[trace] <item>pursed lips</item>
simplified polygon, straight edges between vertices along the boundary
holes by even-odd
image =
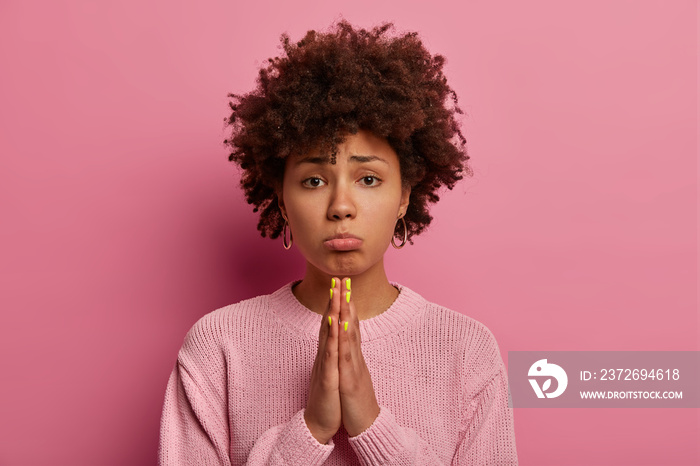
[[[329,249],[337,251],[347,251],[359,249],[363,243],[362,239],[359,238],[349,233],[340,233],[328,238],[324,241],[324,245]]]

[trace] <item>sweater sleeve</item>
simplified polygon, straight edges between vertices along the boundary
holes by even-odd
[[[463,381],[460,390],[460,406],[464,420],[460,428],[460,440],[449,466],[485,465],[494,466],[512,466],[518,464],[514,435],[512,410],[508,405],[508,388],[505,368],[495,339],[489,330],[479,324],[475,337],[468,339],[474,347],[466,348],[463,357]],[[371,426],[357,436],[348,439],[362,465],[415,465],[445,465],[429,444],[413,430],[399,425],[392,413],[386,408],[380,405],[380,413]]]
[[[334,449],[334,443],[331,438],[327,444],[320,444],[309,430],[304,419],[305,408],[302,408],[286,423],[270,428],[257,439],[253,448],[250,453],[246,465],[253,466],[292,465],[301,464],[312,466],[322,465]]]
[[[201,319],[190,329],[178,354],[177,362],[170,376],[167,387],[161,420],[159,451],[159,466],[190,464],[231,466],[229,444],[229,429],[226,387],[227,383],[226,372],[227,366],[225,352],[219,344],[220,326],[210,325],[213,315],[209,314]]]
[[[462,435],[456,454],[452,462],[452,466],[463,465],[493,465],[516,466],[518,462],[515,442],[512,409],[508,405],[508,389],[505,369],[501,361],[501,365],[494,377],[490,379],[484,387],[470,402],[473,415]]]
[[[513,411],[509,406],[508,381],[505,366],[496,339],[487,327],[475,321],[470,340],[463,355],[464,366],[460,406],[464,420],[460,430],[460,442],[452,462],[453,465],[518,465],[514,431]]]
[[[389,465],[426,465],[432,465],[436,466],[444,464],[426,441],[421,438],[414,430],[400,426],[392,414],[385,406],[380,406],[380,412],[372,425],[366,430],[354,437],[349,437],[349,442],[362,466]]]
[[[187,334],[168,382],[161,420],[159,451],[159,466],[188,464],[231,466],[231,442],[236,440],[231,438],[228,410],[228,373],[230,362],[223,344],[226,324],[223,314],[214,312],[205,316],[197,322]],[[327,445],[320,444],[312,435],[304,419],[304,409],[300,409],[288,422],[269,428],[256,440],[248,456],[246,464],[250,466],[301,464],[312,466],[323,464],[334,448],[332,438]],[[246,423],[246,419],[237,419],[233,422]]]
[[[504,370],[496,375],[472,402],[475,414],[461,439],[450,466],[482,465],[497,466],[517,466],[518,462],[513,433],[513,419],[508,403],[507,383]],[[363,466],[380,465],[444,465],[428,443],[419,436],[414,430],[400,426],[390,411],[384,407],[380,407],[380,413],[372,426],[357,436],[349,438],[349,442]]]

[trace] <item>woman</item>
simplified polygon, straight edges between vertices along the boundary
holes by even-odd
[[[307,261],[305,277],[287,284],[270,295],[259,296],[213,311],[199,320],[187,334],[167,388],[161,424],[160,464],[289,465],[416,465],[517,464],[512,414],[508,407],[506,373],[495,338],[484,325],[464,315],[429,302],[410,289],[387,279],[382,258],[390,243],[400,249],[429,225],[428,203],[438,201],[437,190],[444,185],[450,189],[469,171],[464,139],[455,120],[457,98],[442,75],[443,56],[430,56],[415,33],[389,38],[390,23],[366,32],[342,21],[324,35],[311,31],[296,45],[282,34],[285,56],[274,58],[260,72],[256,90],[244,96],[232,94],[230,158],[242,168],[241,186],[261,216],[258,227],[263,236],[280,237],[286,250],[295,243]]]

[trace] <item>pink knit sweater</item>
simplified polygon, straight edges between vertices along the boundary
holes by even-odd
[[[293,281],[269,295],[260,296],[215,310],[201,318],[187,334],[167,386],[161,422],[159,460],[162,465],[517,465],[512,412],[508,405],[507,376],[495,337],[484,325],[471,318],[427,301],[409,288],[392,282],[401,293],[385,313],[360,322],[362,352],[371,375],[380,412],[373,425],[355,437],[349,437],[343,426],[327,444],[320,444],[311,434],[304,421],[310,377],[317,350],[319,329],[322,317],[302,305],[291,292]]]

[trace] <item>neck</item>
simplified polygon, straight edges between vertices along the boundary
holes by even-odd
[[[390,284],[386,276],[383,259],[371,268],[360,274],[354,275],[334,275],[341,280],[346,277],[351,278],[352,284],[352,298],[359,320],[365,320],[380,314],[389,308],[399,294],[398,290]],[[324,314],[329,304],[329,291],[333,275],[323,272],[307,262],[306,272],[303,280],[293,287],[292,291],[296,298],[307,308],[320,315]]]

